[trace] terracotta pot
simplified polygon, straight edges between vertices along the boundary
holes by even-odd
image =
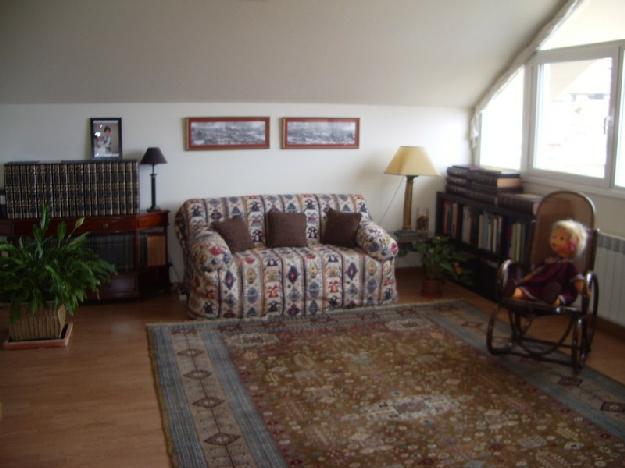
[[[59,338],[66,324],[66,308],[62,305],[57,309],[48,308],[40,310],[33,314],[26,308],[22,308],[20,319],[14,322],[9,322],[9,337],[11,341],[25,341],[41,339],[52,339]]]
[[[442,290],[443,280],[424,278],[422,282],[421,294],[426,297],[431,297],[429,298],[438,297],[442,297]]]

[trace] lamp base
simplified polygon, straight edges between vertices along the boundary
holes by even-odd
[[[149,208],[148,207],[147,212],[149,212],[161,211],[161,208],[157,206],[154,206]]]

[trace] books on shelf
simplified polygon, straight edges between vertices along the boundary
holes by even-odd
[[[112,215],[135,214],[139,209],[139,193],[138,162],[133,160],[105,161],[77,161],[47,161],[9,162],[4,165],[4,183],[7,201],[7,214],[9,219],[24,219],[40,217],[43,205],[47,204],[52,217],[108,216]]]

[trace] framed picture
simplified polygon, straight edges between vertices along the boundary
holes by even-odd
[[[90,118],[90,124],[92,159],[121,159],[122,155],[122,118]]]
[[[359,148],[360,118],[296,118],[288,117],[282,119],[282,148],[287,149],[310,149],[333,148],[354,149]]]
[[[186,150],[212,150],[235,149],[264,149],[269,148],[269,117],[193,117],[186,119]]]

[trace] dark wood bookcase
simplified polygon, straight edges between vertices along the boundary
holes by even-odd
[[[436,200],[436,234],[446,236],[454,240],[459,248],[469,254],[471,260],[467,263],[473,272],[473,285],[469,288],[491,300],[496,299],[496,273],[502,262],[509,258],[527,265],[534,216],[528,213],[446,192],[438,192]]]
[[[89,232],[89,240],[91,248],[102,257],[116,266],[117,273],[112,280],[99,289],[99,299],[132,299],[170,289],[167,243],[168,210],[121,215],[85,217],[84,224],[79,228],[78,233]],[[39,220],[34,219],[0,219],[0,235],[10,239],[32,235],[32,228]],[[70,229],[77,218],[73,217],[52,219],[49,233],[55,233],[57,225],[64,220]]]

